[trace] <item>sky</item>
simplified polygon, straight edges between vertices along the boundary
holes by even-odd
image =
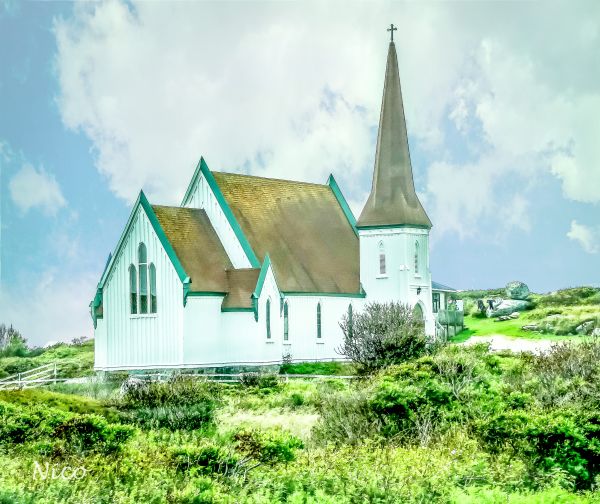
[[[153,204],[178,205],[201,155],[211,169],[324,183],[332,172],[357,217],[370,191],[390,24],[398,26],[395,36],[415,182],[419,196],[432,221],[430,263],[433,279],[459,289],[499,287],[514,279],[526,282],[534,292],[546,292],[570,286],[600,284],[600,1],[307,2],[27,2],[0,0],[0,323],[14,324],[34,345],[93,334],[88,306],[110,251],[114,249],[141,188]]]

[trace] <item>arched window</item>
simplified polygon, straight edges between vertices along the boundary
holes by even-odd
[[[414,263],[414,268],[415,274],[419,274],[419,243],[417,240],[415,243]]]
[[[347,312],[348,320],[348,336],[351,337],[353,336],[353,308],[351,304],[348,307],[348,314]]]
[[[319,340],[322,336],[322,332],[321,315],[322,317],[321,310],[321,305],[320,301],[317,305],[317,337]]]
[[[284,311],[284,341],[288,341],[289,337],[289,310],[288,303],[287,300],[284,304],[283,313]]]
[[[267,339],[271,339],[271,323],[270,319],[271,307],[271,300],[267,298],[266,305],[266,315],[265,319],[266,323],[266,329]]]
[[[130,314],[137,314],[137,275],[135,266],[132,263],[129,268],[129,279],[130,301]]]
[[[144,243],[140,243],[138,249],[138,259],[139,281],[139,313],[144,314],[148,313],[148,279],[147,256],[147,250]]]
[[[424,315],[422,307],[420,303],[418,303],[414,306],[413,311],[413,315],[416,320],[422,322],[424,322]]]
[[[386,258],[384,246],[383,242],[379,242],[379,274],[381,275],[385,275],[386,273]]]
[[[149,267],[150,285],[150,313],[157,313],[157,305],[156,282],[156,270],[155,266],[152,262]]]

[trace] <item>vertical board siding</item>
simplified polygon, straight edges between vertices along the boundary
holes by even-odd
[[[396,229],[359,230],[360,250],[360,272],[361,282],[367,294],[366,302],[381,302],[398,301],[413,306],[418,303],[422,304],[425,317],[425,329],[428,334],[433,335],[435,331],[435,320],[432,309],[431,275],[429,268],[429,232],[423,229],[411,228],[394,228]],[[379,242],[384,244],[386,256],[386,276],[379,274]],[[419,241],[419,275],[414,274],[414,250],[416,241]],[[419,288],[421,293],[416,294]]]
[[[103,290],[104,316],[104,330],[96,333],[96,338],[106,339],[106,359],[102,367],[110,368],[121,367],[138,367],[182,364],[181,343],[183,331],[183,287],[172,264],[155,233],[144,211],[140,207],[134,218],[133,224],[106,282]],[[147,248],[148,265],[153,262],[156,268],[157,313],[145,315],[130,315],[129,278],[128,268],[131,263],[137,266],[137,250],[140,242],[144,242]]]
[[[203,174],[200,174],[190,196],[185,206],[191,208],[196,208],[205,210],[216,232],[232,263],[235,268],[245,268],[252,267],[239,241],[221,208],[214,194],[208,184]]]

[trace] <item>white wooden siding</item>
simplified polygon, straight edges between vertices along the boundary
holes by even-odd
[[[252,267],[237,237],[219,204],[213,192],[202,173],[200,173],[192,192],[185,206],[189,208],[196,208],[205,210],[220,240],[235,269]]]
[[[171,262],[154,231],[143,209],[139,207],[127,236],[104,285],[103,294],[104,318],[96,332],[96,345],[107,348],[105,355],[97,354],[96,367],[100,369],[132,368],[181,364],[182,360],[183,310],[183,289],[182,284]],[[129,281],[129,264],[137,264],[137,251],[140,242],[146,244],[148,264],[153,262],[156,267],[157,314],[137,315],[130,314]]]

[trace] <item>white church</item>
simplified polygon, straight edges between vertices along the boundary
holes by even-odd
[[[285,356],[297,361],[342,359],[337,350],[344,339],[339,323],[343,316],[359,312],[367,302],[399,301],[410,304],[418,315],[423,317],[427,334],[433,335],[436,328],[435,313],[446,305],[446,295],[454,289],[432,282],[429,266],[429,235],[432,224],[418,198],[414,187],[395,45],[393,40],[389,46],[371,193],[357,221],[332,175],[325,184],[274,179],[214,171],[201,158],[180,206],[153,206],[141,192],[113,254],[109,258],[90,308],[95,330],[95,369],[104,371],[276,364]]]

